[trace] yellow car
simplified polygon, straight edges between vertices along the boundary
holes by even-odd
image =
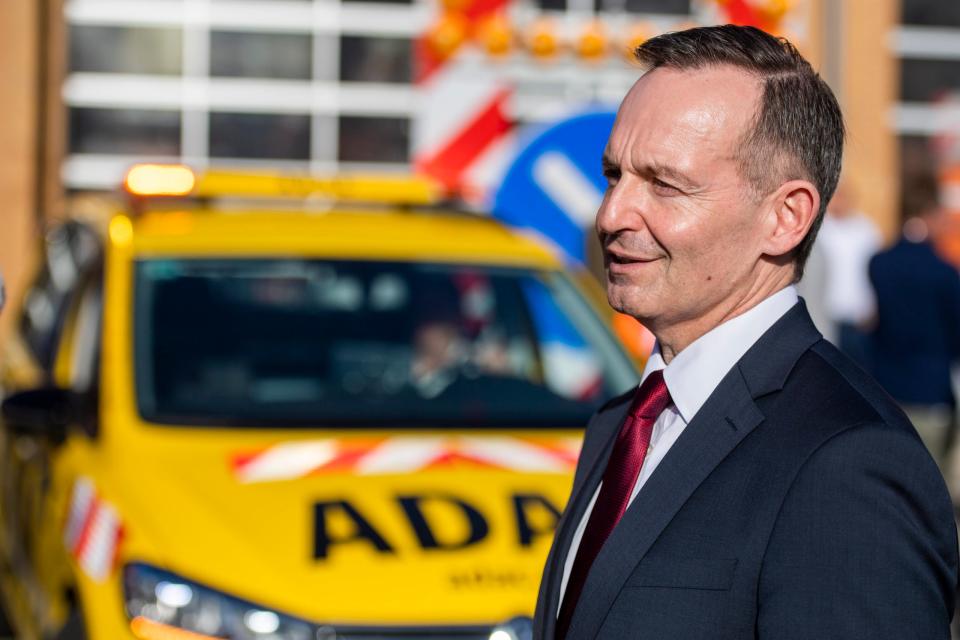
[[[316,181],[210,174],[206,180],[154,166],[127,180],[132,192],[150,193],[94,223],[68,222],[46,237],[41,269],[19,310],[17,337],[6,346],[2,375],[6,396],[0,433],[0,581],[3,606],[18,638],[166,639],[217,638],[325,639],[522,637],[524,617],[532,614],[543,561],[571,482],[583,424],[600,403],[635,384],[637,372],[589,290],[541,245],[482,216],[429,211],[430,190],[415,181]],[[378,206],[288,199],[327,190],[341,199],[385,201]]]

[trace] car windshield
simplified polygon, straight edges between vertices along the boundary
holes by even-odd
[[[633,365],[571,283],[559,272],[479,266],[296,259],[147,259],[136,263],[135,306],[136,387],[139,412],[145,420],[164,424],[260,426],[454,427],[580,427],[604,400],[634,385],[637,375]]]

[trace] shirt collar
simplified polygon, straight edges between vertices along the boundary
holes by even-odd
[[[664,379],[674,404],[685,423],[689,423],[728,372],[763,334],[792,307],[799,301],[796,286],[790,285],[769,297],[744,313],[719,325],[696,340],[675,356],[668,366],[665,362],[657,342],[644,370],[640,383],[653,371],[663,370]]]

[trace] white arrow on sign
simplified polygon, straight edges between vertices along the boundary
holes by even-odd
[[[582,227],[591,227],[598,209],[602,201],[603,195],[589,178],[564,154],[557,152],[547,152],[535,161],[532,169],[534,179],[543,191],[575,222]]]

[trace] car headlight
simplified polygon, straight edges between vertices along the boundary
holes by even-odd
[[[135,635],[146,640],[201,636],[239,640],[310,640],[315,637],[313,624],[254,604],[197,584],[171,573],[143,564],[130,564],[124,568],[124,593],[127,612],[131,620],[131,628]],[[178,636],[178,630],[188,632]]]
[[[533,636],[533,620],[528,617],[520,616],[512,619],[494,628],[490,635],[489,640],[532,640]]]

